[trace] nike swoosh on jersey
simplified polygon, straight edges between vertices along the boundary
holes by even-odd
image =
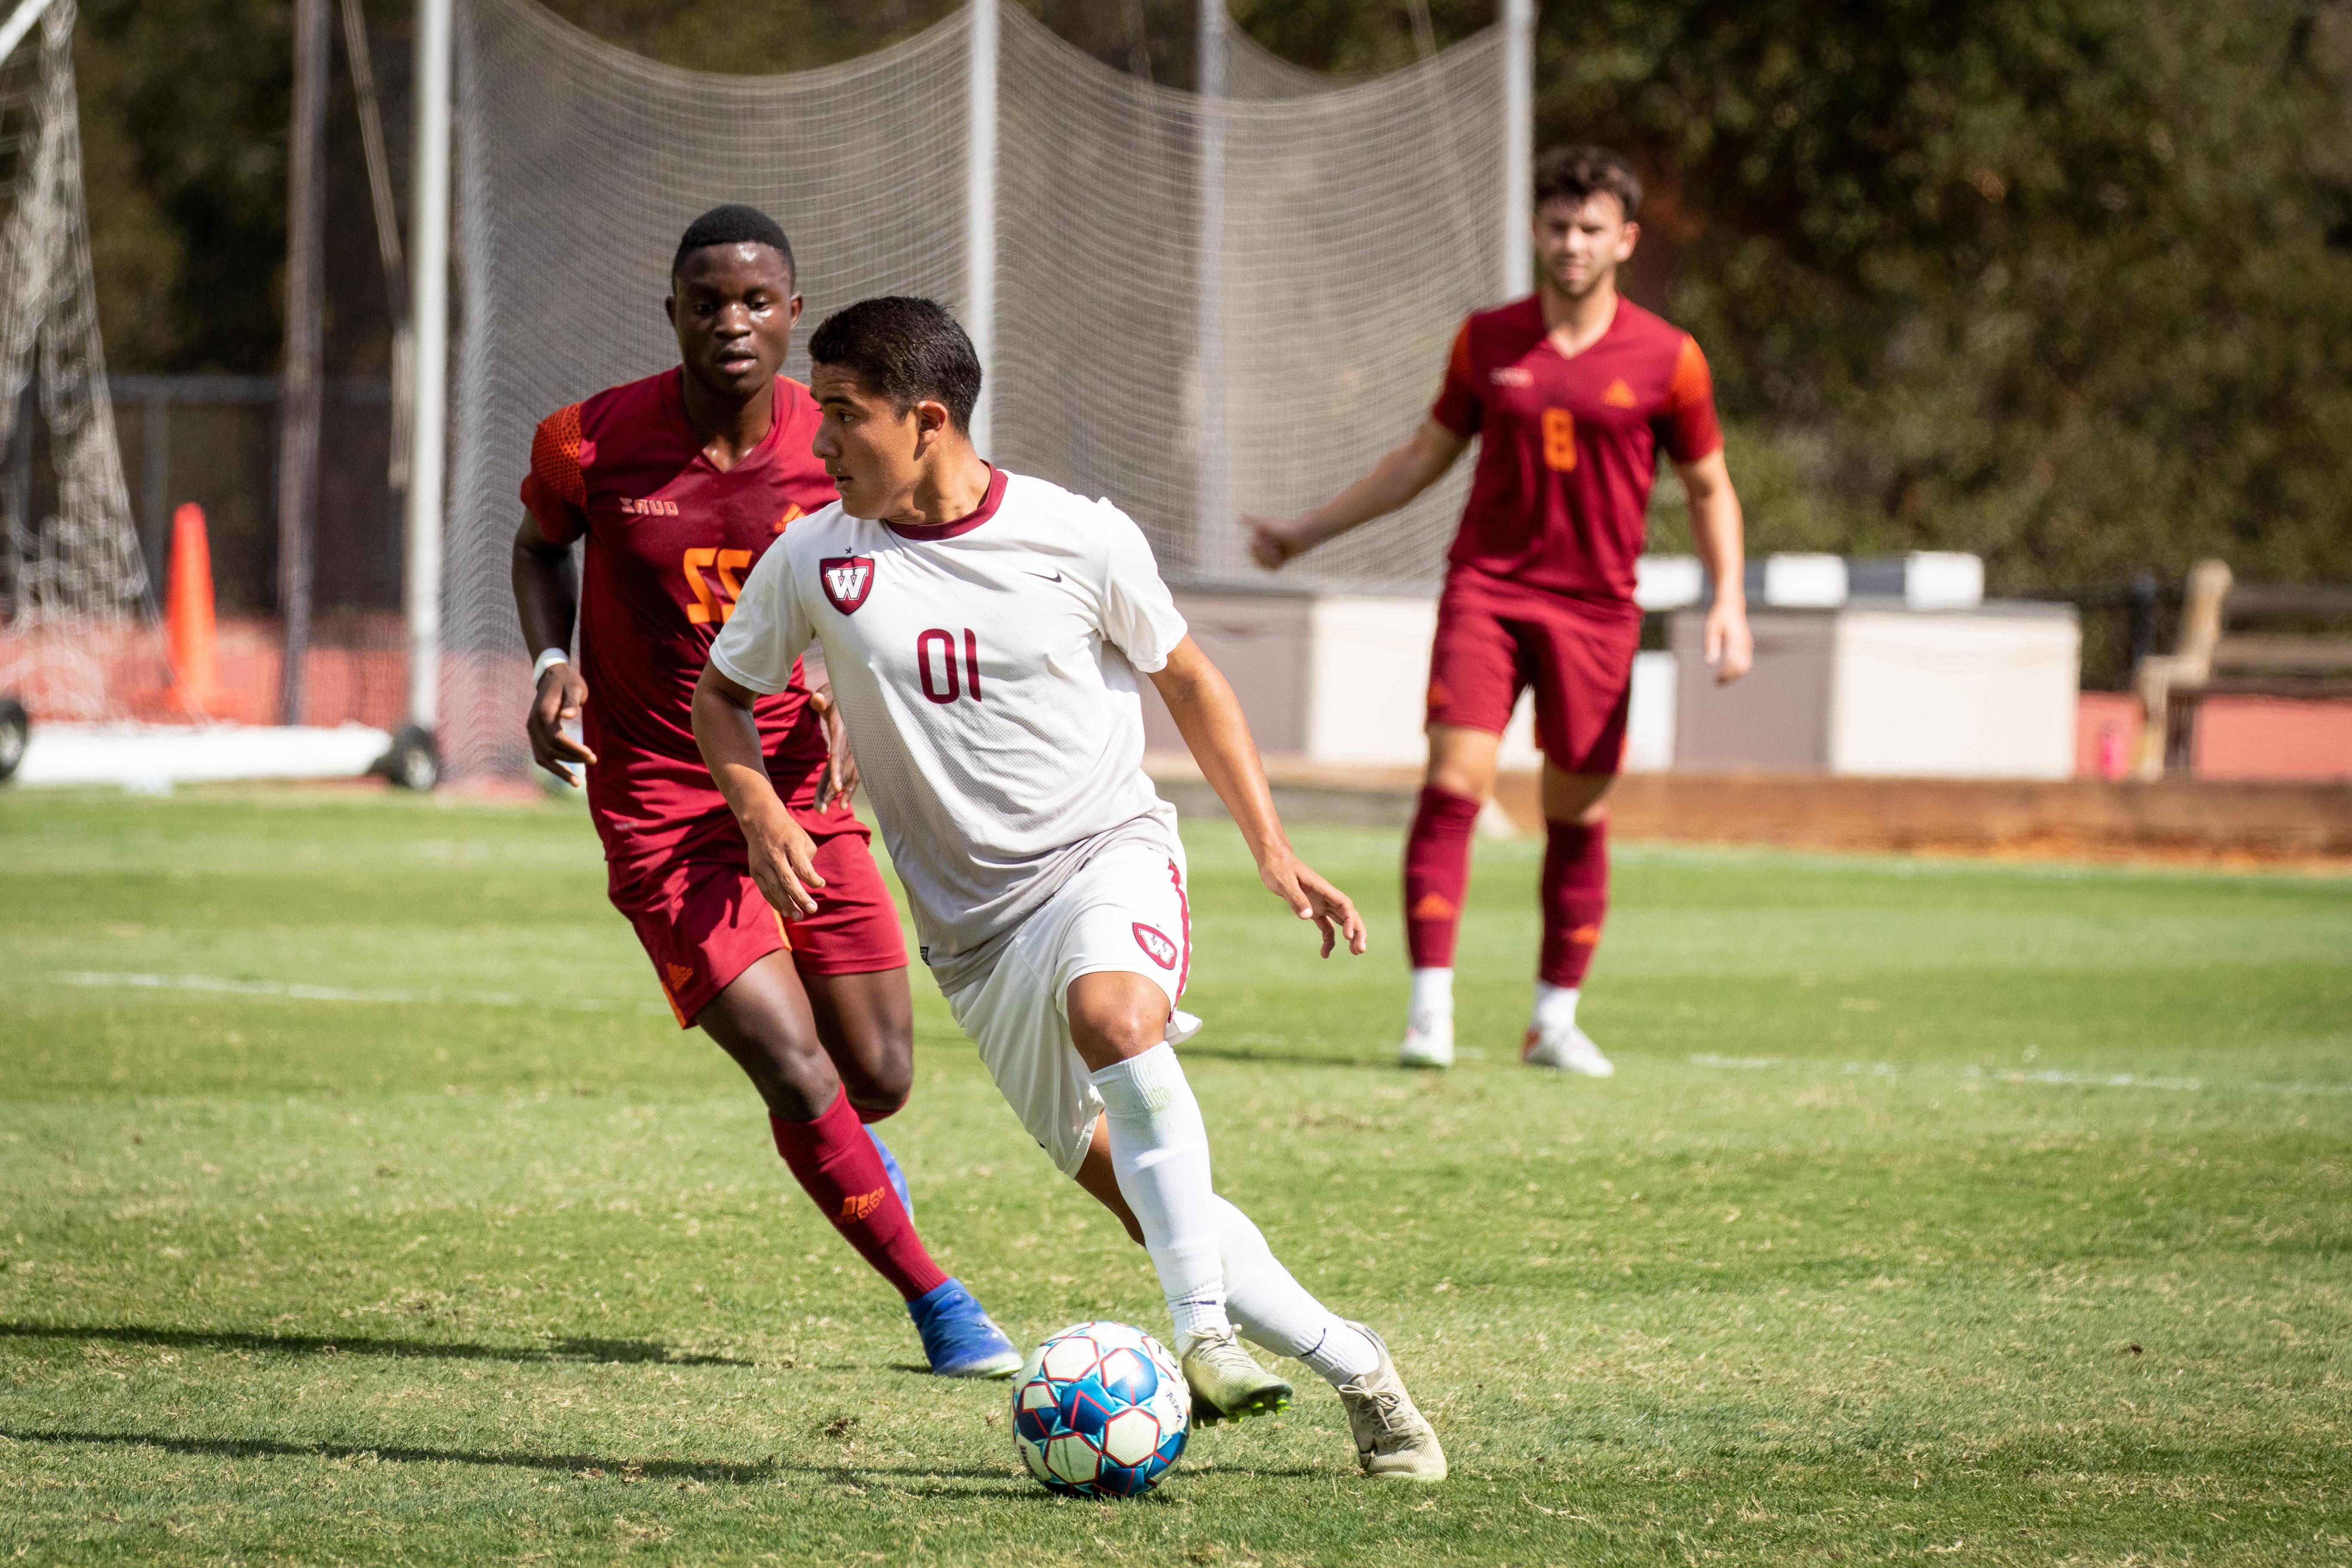
[[[1062,574],[1057,572],[1050,575],[1030,572],[1026,574],[1052,583],[1059,583],[1063,580]]]

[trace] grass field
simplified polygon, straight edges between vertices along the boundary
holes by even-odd
[[[1463,1040],[1485,1052],[1441,1079],[1386,1068],[1402,994],[1391,835],[1307,830],[1301,847],[1376,910],[1374,957],[1321,964],[1223,828],[1194,829],[1195,1005],[1211,1027],[1185,1054],[1215,1140],[1218,1176],[1313,1289],[1385,1330],[1452,1453],[1444,1488],[1377,1487],[1357,1478],[1337,1404],[1310,1377],[1285,1418],[1202,1434],[1159,1494],[1118,1505],[1053,1500],[1019,1474],[995,1386],[928,1380],[902,1310],[809,1208],[775,1159],[755,1100],[711,1045],[670,1025],[574,806],[498,807],[289,793],[0,799],[0,1561],[209,1563],[2343,1563],[2352,1556],[2352,885],[2336,880],[1625,849],[1586,1023],[1621,1066],[1613,1081],[1556,1081],[1517,1068],[1539,846],[1483,845],[1461,975]],[[1165,1326],[1147,1260],[1027,1143],[922,981],[916,1100],[889,1128],[933,1246],[1024,1342],[1090,1315]]]

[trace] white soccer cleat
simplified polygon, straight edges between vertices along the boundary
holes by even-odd
[[[1398,1054],[1399,1065],[1405,1068],[1450,1068],[1454,1060],[1454,1024],[1451,1016],[1428,1016],[1409,1015],[1408,1026]]]
[[[1613,1065],[1580,1029],[1573,1026],[1546,1032],[1531,1025],[1527,1032],[1522,1049],[1522,1063],[1528,1066],[1597,1078],[1613,1076]]]
[[[1444,1480],[1448,1465],[1434,1429],[1415,1405],[1380,1336],[1360,1323],[1353,1324],[1379,1350],[1379,1366],[1338,1387],[1363,1471],[1373,1478],[1431,1481]]]
[[[1230,1326],[1183,1341],[1180,1363],[1191,1394],[1193,1424],[1204,1426],[1256,1414],[1276,1414],[1288,1405],[1294,1394],[1292,1385],[1257,1363]]]

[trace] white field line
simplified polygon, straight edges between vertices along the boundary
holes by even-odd
[[[2214,1084],[2201,1079],[2069,1072],[2053,1069],[1989,1069],[1974,1066],[1956,1070],[1934,1067],[1906,1068],[1885,1063],[1834,1062],[1759,1057],[1728,1057],[1704,1052],[1688,1058],[1694,1066],[1739,1070],[1789,1069],[1848,1076],[1887,1078],[1916,1077],[2018,1084],[2143,1089],[2190,1092],[2208,1090],[2324,1096],[2352,1095],[2352,1082],[2323,1083],[2280,1083],[2259,1081],[2240,1085]]]
[[[287,982],[234,979],[218,976],[130,973],[58,972],[49,977],[62,984],[90,987],[186,991],[340,1003],[455,1005],[590,1012],[623,1012],[667,1016],[667,1008],[658,1005],[505,993],[394,990],[359,990]]]

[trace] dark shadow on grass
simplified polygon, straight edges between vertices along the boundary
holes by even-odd
[[[532,1363],[654,1363],[676,1366],[754,1366],[755,1363],[720,1356],[679,1352],[656,1342],[564,1337],[543,1346],[504,1347],[472,1343],[356,1336],[336,1337],[162,1328],[139,1325],[55,1325],[20,1322],[0,1325],[0,1339],[48,1339],[296,1354],[338,1354]]]
[[[0,1438],[19,1442],[146,1447],[174,1453],[231,1458],[309,1458],[333,1461],[363,1460],[400,1463],[447,1463],[525,1469],[619,1481],[691,1480],[709,1485],[761,1483],[789,1473],[822,1478],[845,1486],[878,1476],[1006,1481],[1007,1468],[916,1468],[791,1462],[773,1457],[744,1463],[666,1459],[631,1460],[587,1453],[544,1453],[434,1448],[393,1445],[369,1446],[324,1442],[291,1442],[263,1438],[203,1438],[144,1433],[55,1429],[20,1429],[0,1426]]]

